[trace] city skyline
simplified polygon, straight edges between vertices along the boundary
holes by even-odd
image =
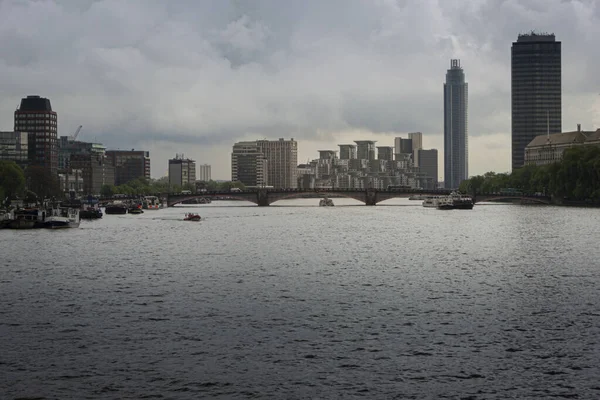
[[[562,93],[562,130],[580,123],[586,131],[600,127],[600,79],[590,66],[597,65],[600,56],[587,50],[598,46],[600,38],[600,10],[594,1],[556,2],[458,2],[447,5],[424,1],[405,5],[343,1],[280,4],[257,1],[250,6],[239,2],[153,4],[50,1],[7,1],[0,3],[0,19],[4,38],[0,60],[0,131],[13,129],[13,114],[21,98],[32,95],[48,98],[59,115],[58,136],[72,135],[80,124],[84,126],[79,140],[102,143],[110,149],[141,149],[151,152],[153,178],[164,175],[166,160],[183,151],[199,162],[211,164],[214,179],[230,178],[230,148],[236,141],[293,137],[299,142],[298,161],[303,162],[321,149],[361,140],[372,140],[383,146],[393,146],[393,138],[418,130],[427,136],[427,148],[438,148],[439,166],[443,165],[443,104],[439,95],[439,82],[450,58],[458,58],[467,67],[470,93],[469,127],[470,175],[511,170],[510,47],[518,35],[533,30],[554,33],[563,44]],[[32,29],[19,29],[26,21]],[[136,18],[121,19],[125,13]]]

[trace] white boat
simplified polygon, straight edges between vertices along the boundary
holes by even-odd
[[[417,194],[415,195],[411,195],[409,198],[409,200],[424,200],[428,197],[431,197],[426,195],[421,194]]]
[[[469,196],[461,194],[453,191],[450,195],[444,197],[438,201],[437,208],[442,210],[461,209],[473,209],[474,204],[472,198]]]
[[[319,203],[319,206],[334,206],[334,204],[332,200],[326,197],[322,199],[321,199]]]
[[[55,229],[64,228],[78,228],[80,223],[79,210],[74,208],[66,208],[62,207],[57,209],[52,209],[47,212],[51,215],[47,215],[44,221],[42,226],[45,228]]]
[[[440,200],[446,197],[447,196],[428,196],[424,198],[423,203],[422,202],[423,207],[430,207],[434,208],[437,207]]]

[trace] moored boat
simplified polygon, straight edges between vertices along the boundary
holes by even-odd
[[[110,214],[126,214],[128,209],[127,205],[124,203],[120,201],[116,201],[111,203],[110,203],[105,206],[105,212],[107,215]]]
[[[14,211],[13,219],[8,222],[8,228],[15,229],[32,229],[41,226],[45,218],[46,213],[36,208],[29,208],[25,209],[19,209]]]
[[[80,210],[80,219],[98,219],[102,218],[103,214],[101,210],[98,208],[87,207],[89,208],[82,210]]]
[[[52,209],[48,212],[50,215],[46,217],[42,223],[42,227],[47,228],[53,229],[68,228],[78,228],[80,224],[80,218],[79,209],[62,207],[57,209]]]
[[[0,209],[0,229],[7,228],[8,228],[10,223],[14,218],[14,212],[11,210],[6,210],[2,209],[1,211]]]

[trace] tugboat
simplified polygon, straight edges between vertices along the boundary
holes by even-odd
[[[184,218],[184,221],[199,221],[201,220],[201,216],[198,214],[191,213],[187,213]]]

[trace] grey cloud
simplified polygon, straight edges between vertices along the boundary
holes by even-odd
[[[23,95],[38,94],[49,97],[59,114],[60,134],[68,134],[82,123],[86,133],[112,147],[134,147],[146,138],[183,144],[224,145],[250,134],[262,137],[328,140],[336,133],[361,130],[379,133],[421,131],[432,136],[442,133],[442,86],[450,58],[460,58],[470,87],[470,134],[474,136],[510,132],[510,46],[519,33],[534,29],[554,32],[563,43],[563,90],[572,102],[600,88],[600,77],[592,66],[599,65],[600,12],[597,1],[526,0],[438,1],[347,0],[305,1],[258,0],[254,1],[64,0],[47,1],[3,0],[0,6],[0,129],[11,129],[14,107]],[[576,118],[585,126],[592,125],[593,115],[569,114],[565,104],[565,127]]]

